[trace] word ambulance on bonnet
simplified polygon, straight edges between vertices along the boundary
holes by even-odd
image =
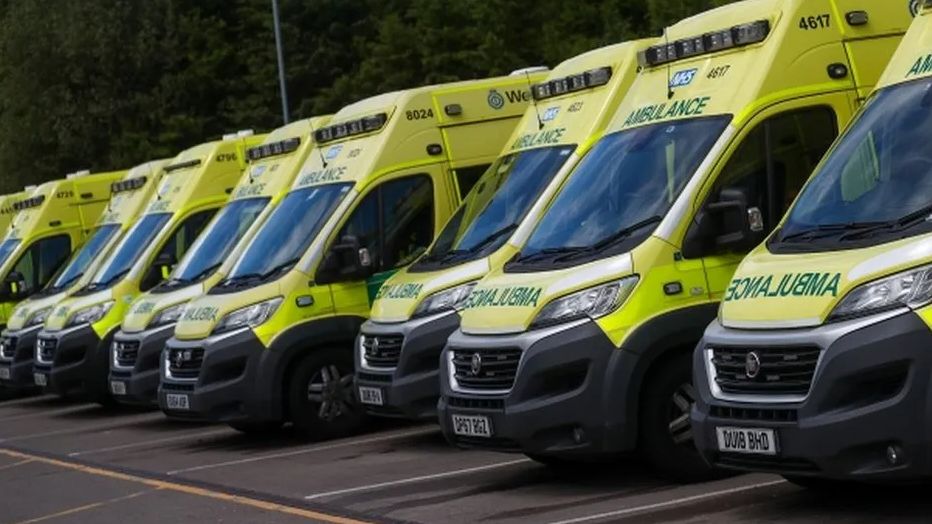
[[[422,254],[478,177],[496,157],[529,103],[528,83],[543,79],[542,73],[521,72],[510,76],[418,88],[375,96],[340,109],[329,125],[315,131],[315,147],[290,191],[257,232],[224,279],[204,295],[189,302],[163,352],[159,405],[169,416],[221,420],[242,431],[261,430],[291,421],[297,430],[316,439],[342,435],[361,427],[365,419],[353,389],[353,347],[360,326],[368,317],[372,299],[386,278]]]
[[[533,101],[492,167],[481,178],[424,256],[411,266],[398,272],[382,286],[373,303],[370,320],[363,324],[356,354],[356,380],[359,398],[369,412],[380,415],[435,420],[439,388],[439,357],[449,335],[460,325],[458,313],[477,280],[512,257],[525,240],[532,226],[571,168],[600,137],[634,79],[638,67],[637,52],[655,42],[651,39],[603,47],[560,63],[543,82],[531,86]]]
[[[141,213],[160,181],[165,160],[156,160],[132,168],[121,181],[111,183],[111,198],[86,241],[49,283],[39,291],[17,305],[0,337],[0,385],[16,388],[34,388],[33,372],[35,345],[38,333],[54,307],[72,292],[87,284],[91,276],[101,264],[105,262],[115,246]]]
[[[932,444],[930,389],[932,334],[932,151],[923,143],[932,133],[932,2],[926,1],[867,103],[821,164],[775,232],[745,258],[728,284],[718,319],[712,322],[694,353],[694,378],[698,394],[692,422],[698,448],[710,463],[722,467],[778,473],[799,485],[829,487],[833,480],[881,482],[918,480],[932,474],[929,451]]]
[[[663,474],[679,480],[694,480],[716,474],[696,452],[689,423],[690,408],[696,395],[691,383],[692,351],[712,319],[741,258],[773,229],[823,154],[875,84],[910,21],[910,10],[868,0],[760,0],[732,4],[688,18],[666,29],[665,42],[642,50],[642,68],[605,134],[571,173],[516,255],[477,283],[463,306],[461,328],[451,335],[441,357],[439,420],[447,439],[458,446],[519,451],[548,465],[638,450]]]
[[[243,247],[285,195],[313,146],[312,130],[329,122],[329,116],[294,122],[271,132],[262,143],[246,151],[247,171],[233,191],[227,204],[222,208],[173,270],[169,278],[142,295],[133,302],[113,340],[111,350],[109,387],[114,399],[122,403],[155,404],[159,380],[159,368],[161,352],[186,304],[191,299],[201,295],[221,280]]]
[[[147,204],[145,210],[86,284],[55,305],[37,336],[34,372],[35,383],[58,395],[80,393],[97,402],[111,403],[108,380],[111,341],[130,305],[139,294],[153,288],[168,276],[172,266],[183,256],[219,208],[224,204],[243,173],[245,150],[261,141],[263,137],[244,132],[225,136],[222,140],[205,143],[182,152],[164,166],[159,186]]]

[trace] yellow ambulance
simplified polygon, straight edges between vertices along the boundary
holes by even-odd
[[[204,296],[188,303],[163,354],[159,404],[168,415],[223,421],[242,431],[257,431],[291,421],[299,431],[318,439],[356,430],[365,420],[353,389],[353,346],[360,326],[368,316],[372,298],[386,278],[421,255],[474,182],[496,157],[529,104],[529,83],[542,79],[541,73],[521,73],[509,76],[418,88],[375,96],[343,108],[330,125],[315,132],[316,152],[312,152],[289,194],[264,223],[226,277]]]
[[[43,289],[77,249],[81,247],[111,199],[112,184],[120,180],[127,171],[91,174],[88,170],[67,174],[64,179],[44,183],[32,189],[27,197],[12,204],[15,214],[5,237],[0,243],[0,323],[5,328],[17,303]]]
[[[8,387],[25,388],[34,387],[33,370],[34,349],[37,335],[55,304],[64,299],[70,290],[75,290],[84,285],[99,265],[104,262],[114,246],[140,213],[158,185],[165,160],[147,162],[131,169],[123,179],[111,184],[111,199],[85,243],[47,285],[38,292],[17,305],[0,337],[0,385]]]
[[[632,82],[638,68],[637,52],[655,41],[651,39],[608,46],[574,57],[558,65],[544,81],[531,87],[534,105],[528,109],[494,165],[483,175],[425,256],[384,283],[373,304],[370,320],[363,324],[355,353],[357,392],[361,403],[373,414],[418,419],[435,419],[439,391],[438,366],[440,353],[449,335],[459,326],[459,309],[478,279],[513,256],[564,177],[602,134]]]
[[[838,132],[872,88],[912,18],[906,2],[896,8],[869,0],[759,0],[735,3],[688,18],[666,29],[662,43],[643,49],[641,71],[605,134],[573,171],[532,230],[519,253],[478,283],[464,304],[460,330],[451,335],[441,357],[439,420],[446,436],[455,445],[522,452],[544,463],[557,465],[638,450],[662,475],[690,481],[713,473],[695,450],[688,415],[696,392],[691,384],[691,352],[714,315],[740,259],[772,230]]]
[[[836,481],[914,481],[930,476],[929,381],[932,341],[932,152],[922,143],[932,130],[932,2],[926,1],[867,103],[818,168],[774,233],[744,259],[726,288],[718,318],[709,326],[694,353],[694,379],[698,395],[692,421],[697,446],[709,462],[722,467],[778,473],[800,486],[829,487]]]
[[[246,149],[261,142],[262,137],[244,132],[225,136],[222,140],[205,143],[182,152],[165,165],[160,183],[145,209],[106,260],[83,285],[53,307],[37,337],[33,372],[35,384],[59,395],[81,393],[93,400],[103,403],[111,402],[108,385],[110,343],[132,301],[140,294],[158,285],[192,244],[217,210],[224,204],[243,173]]]
[[[297,121],[271,132],[262,144],[247,150],[248,176],[242,177],[227,203],[181,260],[168,279],[136,299],[129,309],[113,339],[111,350],[109,388],[117,402],[150,404],[155,403],[159,377],[159,358],[166,342],[174,330],[174,326],[186,303],[214,286],[229,269],[230,263],[288,191],[297,174],[313,147],[312,131],[327,124],[329,116]]]

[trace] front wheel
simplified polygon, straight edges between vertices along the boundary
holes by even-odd
[[[726,473],[711,467],[703,460],[695,447],[689,415],[696,398],[696,391],[691,380],[691,361],[688,354],[660,364],[658,371],[650,375],[642,391],[639,439],[640,445],[650,463],[664,477],[679,482],[694,482],[724,477]]]
[[[347,436],[360,430],[367,419],[355,393],[352,359],[345,352],[335,348],[327,348],[314,351],[303,360],[294,371],[289,387],[290,417],[297,431],[314,440],[322,440]]]

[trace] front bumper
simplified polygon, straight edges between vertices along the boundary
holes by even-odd
[[[440,354],[450,335],[459,327],[460,317],[458,313],[452,311],[395,324],[376,323],[370,320],[361,326],[361,337],[398,337],[402,340],[400,353],[397,362],[392,365],[374,365],[367,360],[361,338],[357,339],[354,352],[357,386],[375,388],[381,391],[382,405],[363,404],[368,412],[376,415],[421,420],[434,420],[437,415],[437,401],[440,394],[439,378]]]
[[[0,339],[0,385],[7,388],[24,389],[35,387],[33,372],[36,339],[43,326],[41,324],[18,330],[4,330]]]
[[[929,378],[932,374],[932,330],[913,312],[902,310],[808,329],[754,331],[727,329],[716,322],[712,324],[694,354],[694,380],[699,395],[691,416],[697,446],[707,461],[717,466],[735,469],[863,481],[892,481],[911,480],[932,475],[932,402]],[[724,392],[717,386],[708,348],[719,346],[745,347],[749,349],[791,347],[795,345],[819,346],[820,353],[808,393],[798,398],[775,399],[773,394],[737,395]],[[748,455],[719,452],[716,429],[723,426],[771,429],[775,432],[776,455]],[[896,461],[888,460],[888,449],[895,450]]]
[[[114,335],[110,353],[110,368],[109,379],[113,398],[121,403],[149,405],[157,403],[157,394],[160,378],[160,364],[162,352],[174,331],[174,323],[139,332],[126,333],[121,330]]]
[[[109,369],[109,340],[112,334],[101,339],[88,323],[56,331],[41,330],[38,334],[36,346],[36,355],[33,369],[34,375],[46,375],[47,390],[60,395],[78,392],[93,396],[104,396],[108,394],[107,378]]]
[[[280,353],[266,349],[248,327],[199,340],[180,340],[173,337],[168,340],[160,358],[160,384],[158,390],[158,405],[169,417],[226,422],[248,421],[253,422],[282,420],[281,384],[275,384],[274,373],[262,373],[262,369],[277,369],[274,361],[280,357]],[[190,352],[193,360],[180,367],[169,364],[169,359],[173,359],[180,353]],[[185,397],[188,409],[179,409],[177,402],[169,403],[169,394],[175,399]]]
[[[629,419],[637,416],[615,397],[632,381],[636,354],[616,348],[597,325],[588,319],[568,324],[511,335],[468,336],[457,330],[450,338],[441,358],[441,398],[438,405],[440,425],[447,439],[456,446],[487,448],[580,458],[629,451],[636,443],[634,424]],[[513,385],[505,391],[485,392],[460,387],[454,375],[451,359],[454,347],[463,351],[518,348],[521,354]],[[466,437],[454,434],[452,420],[454,414],[487,416],[491,426],[492,438]]]

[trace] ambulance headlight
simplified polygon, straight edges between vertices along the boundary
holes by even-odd
[[[863,284],[851,290],[835,308],[830,316],[831,320],[864,315],[902,307],[919,308],[932,302],[932,264],[909,270],[884,278]]]
[[[49,315],[54,308],[50,306],[48,307],[42,308],[34,312],[28,319],[26,323],[25,327],[30,327],[45,323]]]
[[[542,308],[531,324],[530,328],[538,328],[587,317],[594,319],[604,316],[618,309],[630,295],[639,280],[638,276],[631,276],[623,279],[611,282],[590,288],[553,300]]]
[[[165,308],[158,312],[148,324],[147,329],[153,328],[175,323],[177,322],[184,310],[186,303],[183,303]]]
[[[446,310],[457,310],[461,308],[475,286],[477,282],[474,281],[434,293],[428,296],[422,300],[413,313],[413,317],[419,317]]]
[[[223,317],[214,328],[213,333],[218,333],[232,330],[244,327],[256,327],[267,321],[275,312],[282,302],[282,297],[278,297],[232,311]]]
[[[81,309],[72,314],[66,323],[66,327],[79,325],[87,323],[92,324],[102,319],[110,310],[114,304],[113,300],[102,303],[96,304],[92,306]]]

